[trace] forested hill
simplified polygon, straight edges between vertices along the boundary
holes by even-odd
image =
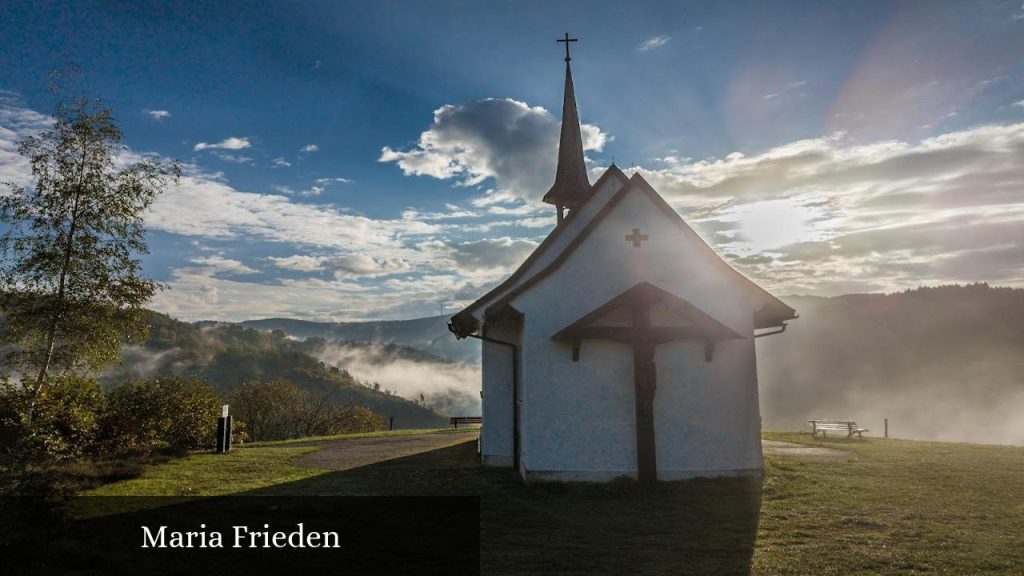
[[[850,295],[828,298],[795,296],[782,298],[801,314],[783,334],[757,339],[762,422],[766,429],[804,429],[808,418],[854,419],[879,433],[887,416],[893,434],[900,437],[1024,444],[1024,335],[1024,290],[980,285],[921,288],[903,293]],[[409,409],[413,421],[437,417],[419,405],[360,386],[350,374],[330,367],[350,368],[359,378],[374,380],[408,398],[416,398],[446,414],[479,414],[478,343],[455,340],[447,330],[444,317],[388,322],[332,323],[282,319],[260,320],[239,324],[217,323],[185,324],[154,314],[151,338],[145,349],[126,350],[127,367],[137,373],[177,371],[201,374],[222,387],[232,387],[245,378],[287,377],[312,388],[344,381],[351,396],[382,413]]]
[[[144,347],[128,347],[122,353],[124,362],[103,374],[101,380],[108,383],[130,378],[145,378],[162,375],[175,374],[205,378],[222,391],[229,392],[246,380],[287,379],[312,392],[329,394],[339,403],[365,406],[382,415],[393,416],[396,428],[416,428],[442,426],[447,423],[446,418],[426,407],[405,399],[371,382],[360,382],[343,368],[326,365],[313,356],[325,344],[321,338],[297,340],[280,331],[266,332],[230,323],[207,323],[203,325],[180,322],[160,313],[149,313],[147,321],[150,327],[150,337]],[[394,357],[433,358],[425,352],[394,346],[385,348]]]
[[[396,345],[420,349],[450,362],[474,363],[479,361],[480,347],[475,340],[459,341],[446,329],[449,316],[444,315],[407,320],[352,322],[320,322],[281,318],[273,318],[241,322],[243,326],[266,331],[281,330],[290,336],[298,338],[319,337],[328,340],[371,342]]]
[[[852,419],[881,434],[885,417],[890,419],[890,432],[898,437],[1024,444],[1024,325],[1024,290],[977,285],[918,289],[889,295],[848,295],[830,298],[790,297],[783,299],[801,314],[783,334],[757,340],[762,421],[766,429],[802,429],[810,418]]]

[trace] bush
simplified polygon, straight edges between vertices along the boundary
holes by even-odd
[[[333,430],[327,434],[335,434],[369,432],[384,430],[387,426],[387,418],[363,406],[350,406],[346,407],[336,407],[335,416],[332,426]]]
[[[7,456],[21,446],[30,437],[29,426],[26,418],[27,408],[30,398],[28,390],[4,377],[0,382],[0,456]]]
[[[186,450],[212,447],[220,402],[211,386],[204,381],[193,378],[167,377],[149,381],[127,382],[113,388],[107,393],[106,404],[100,422],[96,451],[119,453],[160,449]]]
[[[20,458],[35,455],[46,455],[54,459],[67,459],[79,456],[95,439],[98,416],[103,407],[103,394],[99,385],[94,379],[72,374],[51,376],[37,402],[34,418],[30,422],[27,417],[28,409],[31,399],[31,385],[15,384],[6,379],[0,382],[0,443],[6,451],[16,450],[20,452]]]
[[[339,405],[330,394],[312,394],[290,381],[277,379],[270,381],[248,381],[239,386],[229,399],[233,412],[248,425],[248,431],[254,441],[273,440],[383,430],[386,426],[386,419],[365,407]]]

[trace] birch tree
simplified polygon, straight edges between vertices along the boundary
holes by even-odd
[[[27,416],[31,421],[33,409],[46,388],[48,376],[55,371],[99,370],[118,359],[123,344],[143,341],[146,333],[142,307],[162,286],[142,276],[140,255],[147,253],[143,216],[158,194],[180,177],[180,164],[131,154],[121,147],[122,135],[109,108],[86,96],[60,99],[51,129],[21,140],[19,150],[31,165],[32,183],[26,187],[8,183],[8,192],[0,197],[0,219],[7,227],[0,240],[0,309],[5,321],[1,336],[8,345],[7,364],[19,372],[31,398]]]

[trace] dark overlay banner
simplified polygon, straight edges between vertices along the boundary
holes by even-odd
[[[327,497],[226,496],[222,497],[80,497],[58,506],[51,502],[29,499],[7,499],[0,502],[0,573],[5,574],[255,574],[479,574],[479,497]]]

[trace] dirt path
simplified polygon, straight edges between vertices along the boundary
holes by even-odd
[[[322,449],[301,456],[294,461],[296,465],[333,470],[347,470],[398,458],[448,447],[466,442],[474,441],[478,435],[478,430],[471,429],[464,432],[419,434],[415,435],[389,436],[341,440],[324,443]]]
[[[816,447],[781,441],[763,440],[762,444],[764,457],[778,457],[804,461],[835,462],[845,462],[853,459],[852,453],[848,451],[828,448]]]
[[[400,436],[388,436],[342,440],[323,443],[320,450],[303,455],[295,460],[296,465],[333,470],[347,470],[473,441],[478,437],[478,431],[473,429],[463,432],[440,434],[434,433]],[[854,458],[851,452],[843,450],[809,446],[781,441],[763,440],[763,452],[766,457],[775,457],[806,461],[831,462],[845,462]]]

